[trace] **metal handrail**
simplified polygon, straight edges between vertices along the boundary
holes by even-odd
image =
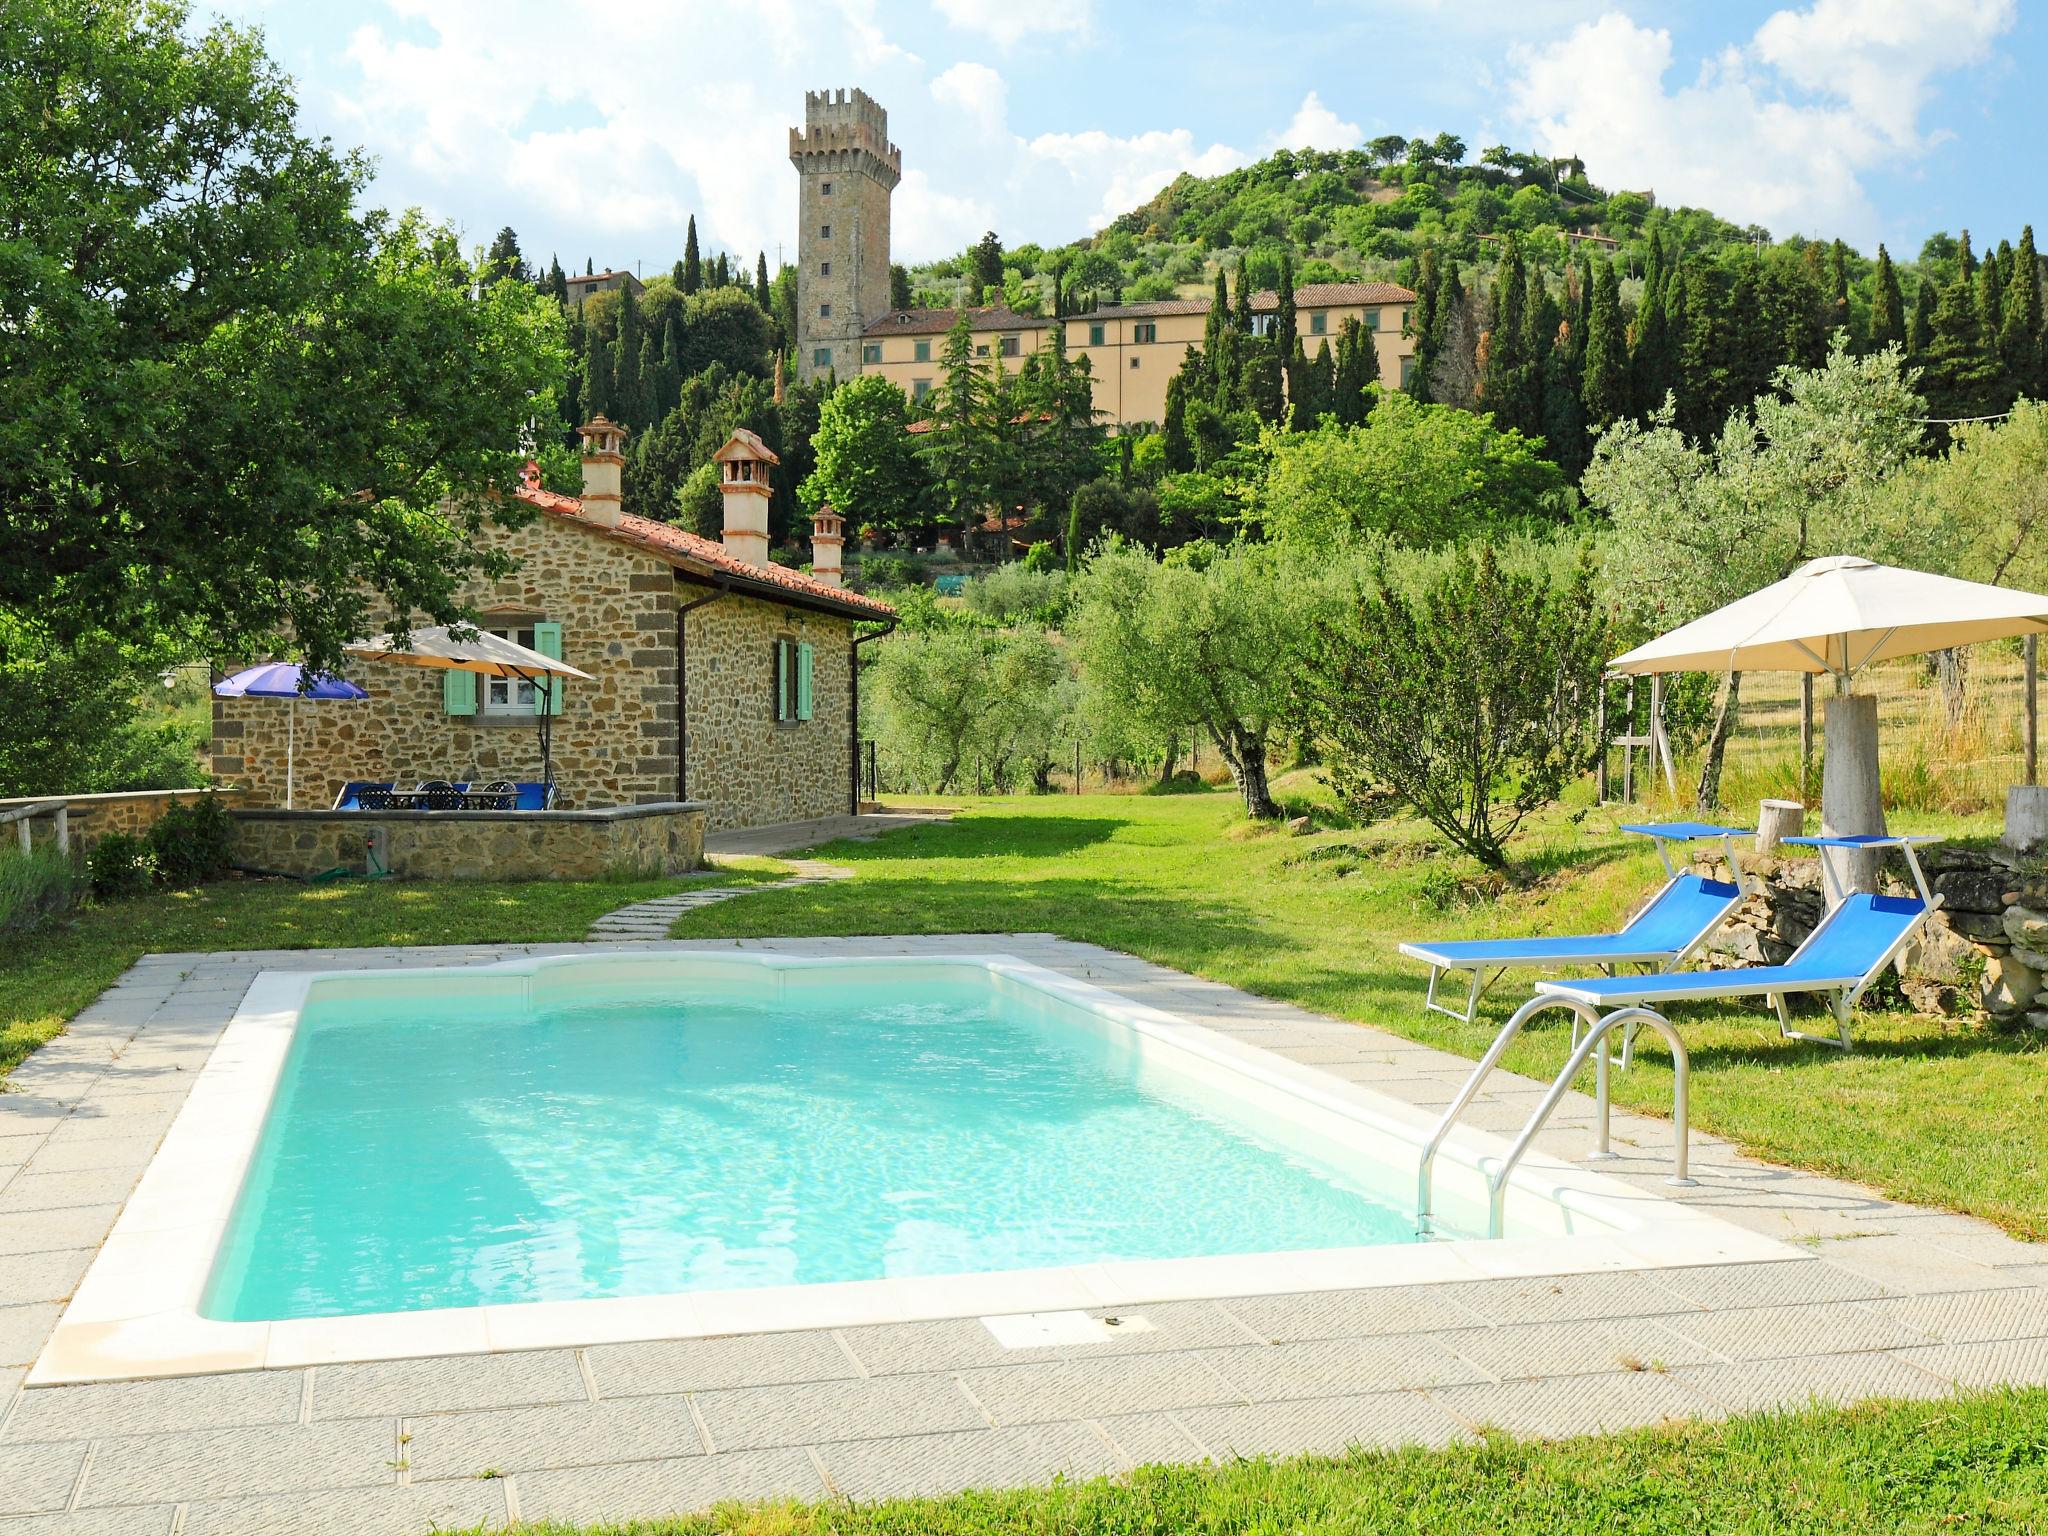
[[[1590,1026],[1597,1018],[1591,1006],[1562,996],[1539,995],[1529,1000],[1511,1016],[1445,1112],[1422,1150],[1418,1172],[1417,1222],[1425,1230],[1431,1219],[1433,1163],[1445,1139],[1530,1017],[1546,1009],[1558,1007],[1571,1009],[1582,1023]],[[1601,1058],[1604,1079],[1605,1057]]]
[[[1594,1021],[1496,1171],[1489,1176],[1489,1237],[1501,1237],[1504,1225],[1504,1208],[1509,1177],[1560,1102],[1594,1050],[1602,1046],[1608,1032],[1618,1024],[1648,1025],[1664,1038],[1672,1053],[1674,1075],[1673,1118],[1675,1135],[1674,1172],[1666,1183],[1690,1188],[1696,1182],[1689,1177],[1689,1059],[1681,1037],[1669,1021],[1648,1007],[1632,1006],[1615,1010]],[[1606,1079],[1607,1054],[1601,1050],[1597,1093],[1598,1149],[1605,1152],[1608,1138],[1609,1102]]]

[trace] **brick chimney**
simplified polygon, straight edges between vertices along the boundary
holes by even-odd
[[[753,566],[766,567],[769,563],[768,518],[771,493],[770,471],[780,460],[752,431],[737,428],[713,457],[720,466],[720,487],[723,500],[723,547],[728,554]]]
[[[584,517],[604,527],[617,527],[621,520],[621,480],[626,429],[600,413],[579,429],[582,446],[582,512]]]
[[[812,518],[812,576],[819,582],[836,588],[843,584],[842,561],[843,519],[827,504],[822,504]]]

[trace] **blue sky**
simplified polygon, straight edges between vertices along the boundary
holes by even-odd
[[[898,260],[947,254],[992,227],[1008,242],[1063,243],[1144,200],[1180,170],[1219,171],[1287,145],[1341,148],[1384,134],[1457,133],[1468,142],[1581,155],[1597,182],[1706,206],[1738,220],[1910,254],[1937,227],[2003,238],[2037,216],[2048,38],[2037,0],[1845,0],[1782,5],[1634,0],[1304,0],[1283,7],[1212,0],[642,0],[631,6],[582,0],[194,0],[200,12],[258,24],[298,83],[308,126],[377,156],[376,202],[421,205],[480,243],[510,223],[530,258],[664,268],[681,252],[683,219],[694,212],[706,247],[794,252],[795,180],[785,149],[806,88],[861,85],[885,105],[907,172],[893,209]]]

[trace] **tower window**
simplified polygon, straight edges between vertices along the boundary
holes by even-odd
[[[821,225],[821,238],[826,239],[830,239],[832,234],[832,229],[830,223]]]
[[[827,368],[831,366],[832,360],[832,350],[828,347],[814,349],[813,362],[816,368]]]
[[[825,261],[820,263],[819,274],[822,277],[830,277],[832,268],[830,261]]]
[[[819,312],[820,318],[830,318],[832,309],[830,302],[819,304]]]
[[[832,195],[833,189],[833,183],[829,180],[824,180],[821,184],[821,196],[828,196]]]
[[[862,361],[864,365],[880,364],[882,360],[882,349],[879,343],[863,344],[862,353]]]

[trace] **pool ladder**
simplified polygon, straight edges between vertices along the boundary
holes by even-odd
[[[1422,1151],[1418,1175],[1417,1222],[1420,1235],[1432,1235],[1432,1180],[1435,1159],[1444,1141],[1529,1019],[1548,1008],[1565,1007],[1575,1013],[1575,1046],[1567,1062],[1501,1162],[1490,1172],[1480,1163],[1488,1188],[1488,1238],[1502,1237],[1509,1178],[1548,1121],[1590,1056],[1596,1065],[1596,1145],[1588,1161],[1614,1159],[1609,1144],[1609,1053],[1605,1044],[1612,1029],[1624,1025],[1624,1051],[1636,1028],[1647,1026],[1662,1036],[1671,1050],[1673,1065],[1674,1174],[1665,1182],[1681,1187],[1697,1183],[1688,1176],[1689,1060],[1683,1041],[1667,1020],[1645,1007],[1624,1007],[1601,1016],[1589,1005],[1564,996],[1538,996],[1525,1003],[1507,1022],[1445,1112]]]

